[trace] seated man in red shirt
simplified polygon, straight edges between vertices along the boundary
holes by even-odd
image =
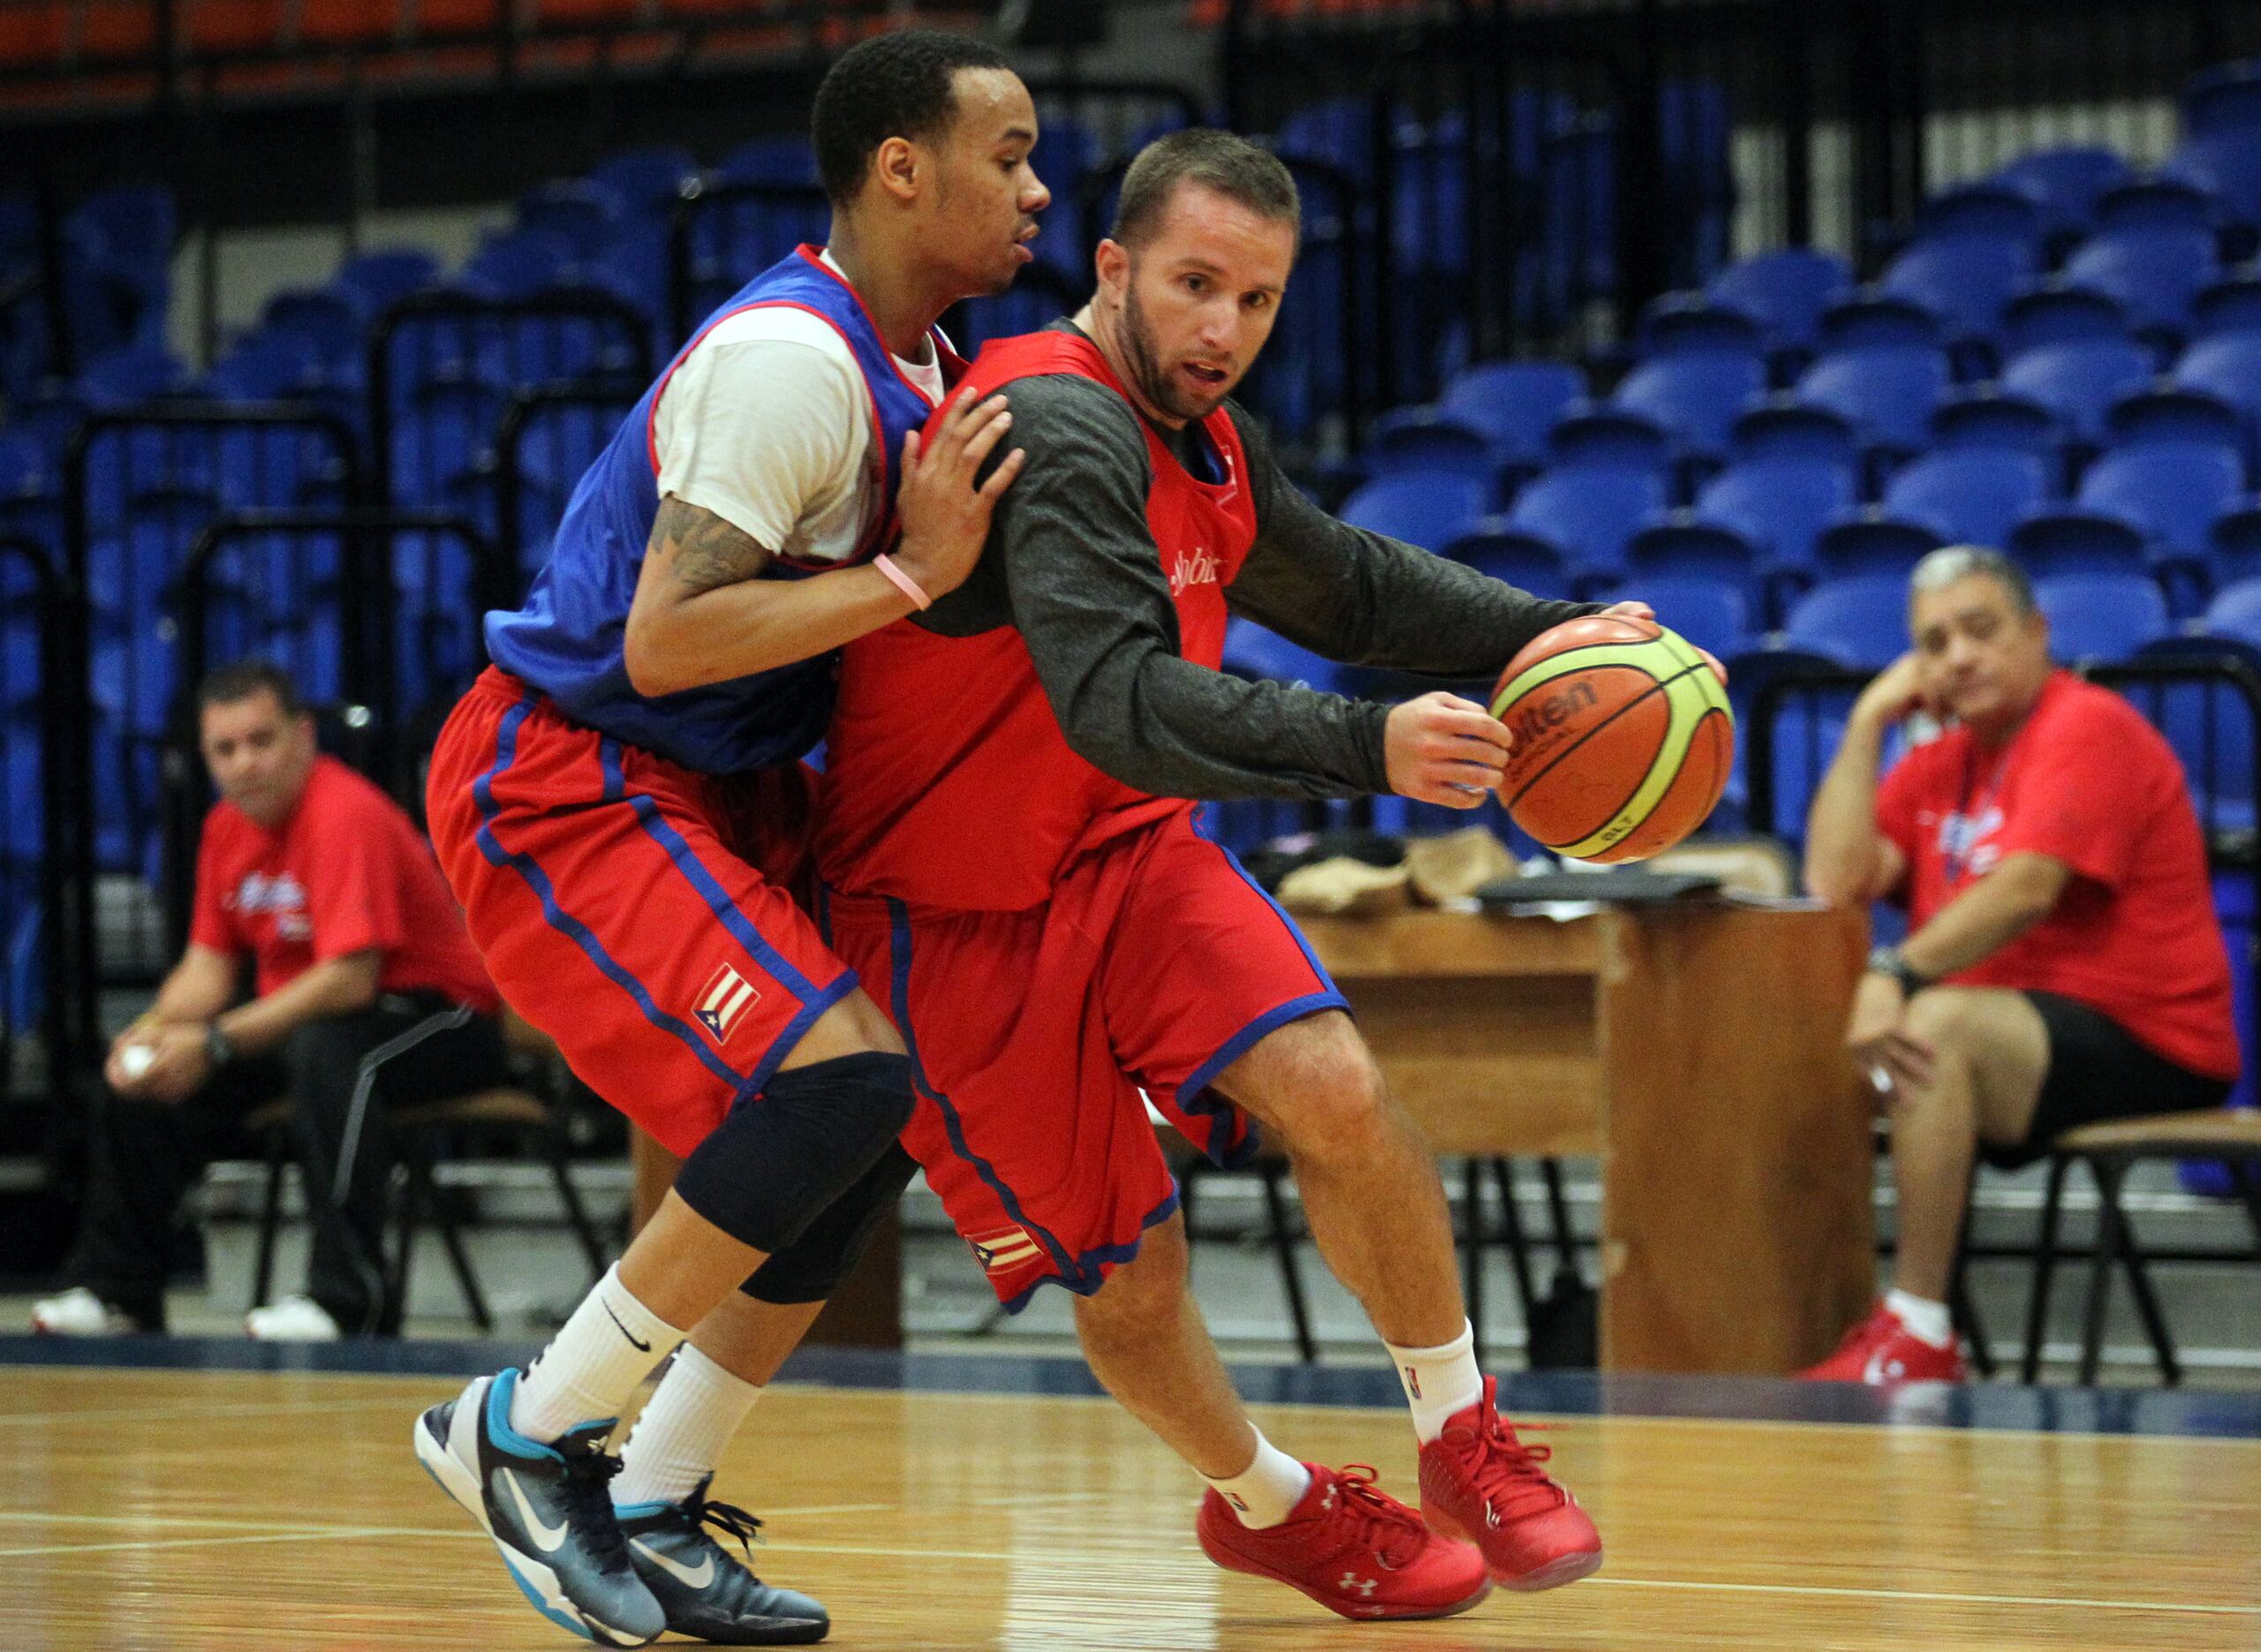
[[[397,1331],[399,1304],[386,1302],[377,1264],[391,1158],[382,1133],[384,1105],[466,1094],[503,1082],[506,1063],[497,1019],[499,1002],[427,844],[410,818],[369,780],[316,750],[314,724],[289,679],[271,666],[247,662],[219,670],[199,690],[200,746],[220,797],[206,818],[200,847],[189,945],[147,1011],[114,1041],[103,1074],[109,1092],[95,1127],[83,1225],[59,1294],[34,1305],[33,1329],[65,1335],[163,1329],[170,1234],[181,1196],[237,1135],[247,1111],[287,1093],[314,1226],[308,1293],[250,1315],[252,1335],[276,1339],[329,1339],[343,1332]],[[255,997],[238,1005],[240,962],[255,961]]]
[[[1857,1381],[1961,1380],[1966,1371],[1945,1304],[1975,1152],[2003,1168],[2033,1161],[2066,1129],[2106,1118],[2219,1105],[2240,1068],[2227,953],[2211,898],[2205,848],[2180,764],[2162,736],[2123,698],[2051,666],[2047,628],[2023,572],[1997,552],[1956,546],[1928,555],[1911,576],[1911,652],[1875,679],[1854,706],[1841,747],[1811,808],[1804,875],[1812,892],[1836,903],[1893,898],[1909,912],[1907,940],[1873,954],[1856,998],[1847,1040],[1890,1108],[1900,1214],[1895,1287],[1810,1377]],[[1947,725],[1878,780],[1881,750],[1890,727],[1921,708]]]

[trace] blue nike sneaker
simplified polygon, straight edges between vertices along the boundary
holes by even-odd
[[[820,1641],[829,1631],[828,1615],[822,1605],[808,1595],[764,1584],[703,1528],[709,1525],[738,1541],[748,1557],[760,1521],[742,1509],[707,1499],[709,1475],[681,1503],[657,1502],[616,1507],[615,1511],[634,1567],[665,1611],[667,1628],[677,1633],[713,1643],[737,1645],[798,1645]]]
[[[608,1482],[621,1465],[603,1447],[616,1419],[584,1422],[548,1445],[531,1441],[510,1428],[509,1418],[518,1371],[508,1368],[493,1377],[476,1378],[458,1398],[422,1413],[413,1432],[418,1459],[440,1486],[488,1531],[519,1588],[545,1617],[585,1639],[616,1647],[641,1647],[667,1628],[667,1615],[632,1564],[610,1503]]]

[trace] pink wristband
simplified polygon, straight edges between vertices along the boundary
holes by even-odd
[[[913,578],[904,571],[886,554],[873,556],[872,564],[921,611],[932,607],[932,600]]]

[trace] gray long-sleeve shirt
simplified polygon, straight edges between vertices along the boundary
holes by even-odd
[[[1152,468],[1138,413],[1110,388],[1077,374],[1047,374],[1015,381],[1006,388],[1014,419],[1009,443],[1026,449],[1027,464],[997,504],[987,549],[972,578],[917,620],[943,636],[971,636],[1010,622],[1019,629],[1070,747],[1116,780],[1151,795],[1219,799],[1239,796],[1323,797],[1388,791],[1382,728],[1390,707],[1295,686],[1243,680],[1182,658],[1175,606],[1146,517]],[[1245,449],[1258,533],[1239,575],[1224,592],[1229,608],[1327,658],[1457,681],[1494,675],[1531,637],[1597,605],[1545,601],[1418,547],[1336,521],[1311,502],[1282,475],[1257,423],[1236,404],[1229,410]],[[1191,427],[1163,436],[1201,474]]]

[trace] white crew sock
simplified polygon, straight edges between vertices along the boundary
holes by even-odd
[[[684,1344],[647,1403],[622,1451],[623,1470],[610,1485],[615,1506],[681,1502],[716,1469],[722,1453],[762,1392],[762,1387],[737,1377],[692,1344]]]
[[[621,1284],[616,1263],[585,1299],[518,1382],[510,1409],[510,1427],[531,1440],[548,1444],[578,1425],[601,1418],[616,1418],[641,1379],[683,1341],[685,1333],[659,1318]]]
[[[1254,1460],[1245,1471],[1229,1478],[1203,1478],[1223,1497],[1244,1526],[1255,1530],[1275,1526],[1285,1520],[1309,1489],[1311,1475],[1306,1466],[1279,1451],[1251,1424],[1257,1445]]]
[[[1418,1441],[1425,1445],[1439,1437],[1450,1418],[1481,1400],[1484,1379],[1476,1362],[1473,1327],[1464,1321],[1463,1333],[1449,1343],[1432,1347],[1404,1347],[1385,1342],[1395,1365],[1411,1411]]]
[[[1934,1348],[1944,1349],[1952,1346],[1955,1336],[1950,1309],[1944,1303],[1918,1297],[1895,1287],[1887,1294],[1886,1306],[1911,1334]]]

